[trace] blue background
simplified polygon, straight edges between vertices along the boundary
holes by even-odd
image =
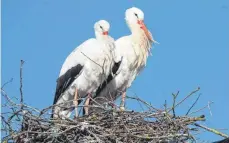
[[[228,109],[229,93],[229,0],[224,0],[219,1],[213,0],[194,0],[186,1],[180,0],[166,1],[162,0],[158,1],[154,0],[136,1],[131,0],[113,1],[100,0],[96,1],[83,0],[79,1],[73,0],[66,1],[60,0],[2,0],[2,84],[13,78],[13,82],[4,88],[10,96],[19,96],[19,74],[20,60],[25,59],[23,85],[25,102],[35,107],[42,108],[51,105],[53,101],[56,82],[60,69],[65,59],[72,50],[84,41],[94,36],[93,26],[96,21],[104,19],[110,22],[111,26],[110,35],[116,39],[122,36],[130,34],[129,30],[125,23],[124,16],[125,10],[133,6],[141,8],[145,14],[145,22],[155,39],[161,44],[155,45],[152,50],[153,56],[149,57],[146,68],[134,82],[132,86],[128,91],[129,95],[137,95],[143,99],[148,101],[158,108],[162,108],[166,99],[171,105],[172,99],[171,93],[180,91],[179,100],[184,98],[187,94],[200,86],[202,95],[194,109],[195,110],[207,105],[208,101],[213,101],[214,103],[211,107],[212,117],[207,109],[195,115],[205,114],[208,120],[203,124],[213,128],[229,128],[229,113]],[[177,108],[179,115],[185,114],[196,98],[198,93]],[[216,140],[222,138],[210,133],[203,133],[199,136],[202,140],[209,141]],[[136,109],[141,110],[138,103],[128,101],[127,107],[131,109]],[[226,133],[229,134],[227,129]]]

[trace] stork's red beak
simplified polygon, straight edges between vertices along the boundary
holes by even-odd
[[[143,20],[138,20],[138,25],[139,23],[140,27],[144,32],[147,37],[150,41],[153,41],[152,36],[148,30],[146,26],[147,25],[145,25]]]
[[[103,35],[108,35],[108,31],[104,31],[106,32],[103,32]]]

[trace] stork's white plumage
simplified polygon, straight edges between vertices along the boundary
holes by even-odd
[[[92,38],[88,40],[83,43],[78,47],[68,56],[63,65],[61,69],[57,83],[55,96],[53,104],[58,104],[63,103],[62,107],[56,106],[53,110],[53,117],[55,118],[59,117],[66,118],[70,117],[71,111],[75,108],[69,108],[74,106],[76,106],[76,116],[78,115],[77,108],[79,98],[84,98],[88,94],[90,94],[98,88],[101,83],[107,78],[111,71],[111,69],[114,64],[114,62],[119,60],[115,52],[115,48],[114,41],[108,34],[110,26],[108,22],[104,20],[99,20],[101,21],[96,22],[94,26],[95,33],[96,39]]]
[[[147,29],[144,23],[144,14],[140,9],[133,7],[134,8],[127,9],[125,15],[126,22],[129,27],[132,34],[131,35],[122,37],[118,39],[115,43],[117,49],[122,57],[123,57],[122,62],[117,72],[115,77],[108,83],[104,83],[102,87],[97,90],[96,96],[95,103],[91,103],[93,104],[97,103],[102,104],[106,101],[103,100],[111,101],[117,99],[117,98],[121,93],[122,95],[122,101],[121,106],[124,110],[124,102],[127,88],[129,88],[136,77],[145,66],[149,55],[152,44],[152,43],[156,42],[153,39],[151,34]],[[106,97],[106,99],[103,98]]]

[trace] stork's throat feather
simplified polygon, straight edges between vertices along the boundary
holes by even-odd
[[[136,64],[137,67],[141,67],[145,65],[148,57],[149,56],[152,42],[151,41],[142,29],[138,29],[140,30],[137,30],[132,33],[133,47],[135,50],[138,57],[135,64]]]

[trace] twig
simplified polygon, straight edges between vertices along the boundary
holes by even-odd
[[[144,101],[141,99],[137,97],[133,97],[129,96],[126,95],[126,98],[133,99],[141,102],[147,106],[149,108],[157,111],[161,111],[158,109],[157,109],[145,101]]]
[[[93,60],[85,54],[82,52],[81,53],[91,61],[103,69],[103,66],[102,66]]]
[[[205,110],[203,109],[208,108],[208,106],[212,104],[213,103],[215,102],[213,102],[212,101],[207,103],[209,104],[197,110],[190,113],[189,115],[199,112],[202,110]]]
[[[201,94],[199,94],[197,98],[190,108],[188,110],[186,114],[187,116],[191,110],[197,102],[198,101]]]
[[[172,109],[173,113],[173,117],[176,117],[175,110],[175,106],[177,97],[179,93],[179,92],[178,90],[176,94],[172,94],[173,96],[173,104]]]
[[[13,81],[13,78],[11,78],[11,79],[2,85],[1,89],[3,89],[5,86]]]
[[[202,125],[195,123],[193,124],[196,126],[202,128],[208,131],[216,134],[221,136],[225,138],[229,138],[227,137],[229,136],[216,130]]]
[[[208,108],[211,116],[212,116],[211,107],[210,109],[211,102],[208,101]]]
[[[21,106],[21,110],[23,110],[23,101],[24,103],[23,94],[23,89],[22,91],[23,84],[23,80],[22,82],[23,78],[23,75],[22,74],[24,61],[22,60],[21,59],[20,68],[20,98],[21,96],[20,100]]]
[[[137,100],[139,105],[142,110],[143,112],[144,110],[144,109],[140,101],[138,100]],[[138,98],[138,97],[135,93],[136,98]]]
[[[193,91],[182,100],[175,105],[174,108],[175,108],[185,101],[187,99],[192,95],[199,91],[200,90],[199,86],[197,89]],[[169,112],[173,109],[171,109],[167,112]]]

